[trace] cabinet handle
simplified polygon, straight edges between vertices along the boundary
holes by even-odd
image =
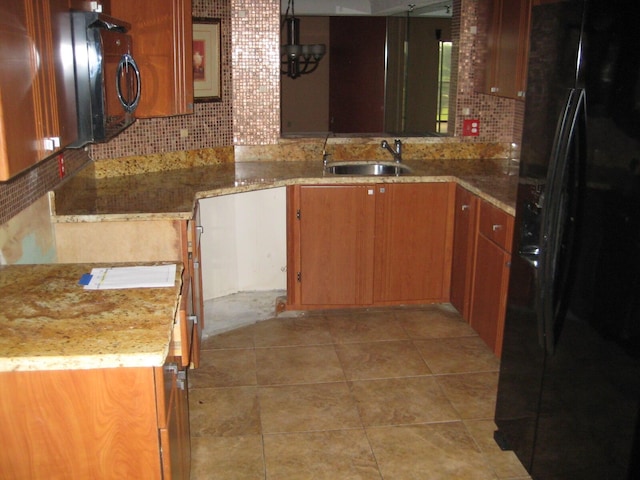
[[[465,211],[470,209],[470,205],[464,204],[466,205],[462,205],[461,210],[464,211]]]
[[[499,92],[499,87],[491,87],[490,90],[492,93],[496,93]]]
[[[195,227],[197,233],[201,235],[202,235],[204,230],[203,227],[204,226],[199,225]]]
[[[504,227],[500,224],[494,224],[492,227],[493,232],[501,230]]]
[[[188,321],[193,322],[195,324],[199,323],[198,322],[198,318],[197,315],[190,315],[186,318],[188,318]]]

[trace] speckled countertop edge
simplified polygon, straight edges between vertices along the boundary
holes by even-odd
[[[501,171],[500,161],[492,160],[409,160],[404,163],[412,168],[411,174],[399,176],[341,176],[325,173],[320,161],[298,161],[292,162],[270,161],[225,162],[186,168],[137,174],[129,169],[127,175],[94,178],[92,164],[85,172],[51,193],[52,219],[55,223],[172,219],[183,220],[190,219],[196,201],[218,196],[300,184],[355,184],[425,182],[455,182],[513,216],[517,186],[517,176],[507,175]]]
[[[44,265],[16,265],[0,266],[0,297],[3,307],[0,313],[0,371],[61,370],[130,367],[161,367],[168,356],[176,314],[180,300],[183,266],[179,263],[173,288],[147,288],[108,290],[86,290],[77,283],[81,275],[102,264],[48,264]]]

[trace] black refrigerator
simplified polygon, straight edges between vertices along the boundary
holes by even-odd
[[[640,3],[636,0],[536,0],[532,9],[525,119],[521,150],[514,241],[495,418],[495,439],[502,448],[513,450],[534,479],[640,479],[640,22]]]

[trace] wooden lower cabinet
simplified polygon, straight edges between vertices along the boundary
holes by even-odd
[[[469,321],[471,302],[471,295],[476,234],[477,230],[478,197],[464,188],[457,185],[455,203],[455,222],[453,242],[453,249],[450,302],[461,314],[465,320]]]
[[[506,308],[514,220],[512,216],[484,201],[480,201],[478,228],[476,239],[474,269],[469,323],[499,358],[501,354],[504,323]]]
[[[288,308],[326,308],[344,306],[387,305],[403,303],[427,303],[445,301],[449,298],[449,277],[453,228],[450,204],[453,193],[453,183],[399,183],[367,185],[296,185],[288,188],[287,218],[288,224]]]
[[[189,431],[186,389],[180,389],[179,377],[181,370],[172,363],[163,367],[93,369],[89,370],[24,371],[0,373],[0,416],[2,420],[3,444],[0,454],[0,479],[98,478],[103,479],[189,479]]]
[[[477,331],[480,336],[496,355],[500,356],[502,348],[502,335],[506,306],[506,295],[508,283],[510,254],[480,234],[477,240],[477,256],[474,279],[473,301],[471,311],[470,325]]]
[[[427,303],[444,301],[449,298],[452,236],[453,232],[452,199],[455,184],[445,183],[399,183],[377,185],[374,269],[374,304],[403,303]]]
[[[323,186],[296,186],[291,188],[295,197],[292,223],[296,231],[294,242],[296,252],[289,280],[295,300],[301,305],[330,306],[345,306],[372,303],[373,281],[373,246],[375,211],[375,185],[327,185]]]

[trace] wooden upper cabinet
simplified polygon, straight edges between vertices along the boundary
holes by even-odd
[[[489,12],[489,24],[487,33],[488,51],[485,66],[485,72],[484,93],[506,97],[523,99],[525,95],[528,52],[528,42],[531,4],[531,0],[489,0],[488,6]]]
[[[75,140],[77,132],[75,89],[72,55],[69,49],[71,42],[70,18],[67,0],[23,0],[25,1],[1,2],[0,7],[0,106],[0,181],[7,180],[53,154]]]
[[[133,40],[133,52],[141,73],[142,94],[139,105],[135,112],[136,118],[149,118],[193,113],[192,25],[191,0],[167,0],[163,1],[151,0],[110,0],[110,15],[132,24],[130,34]]]

